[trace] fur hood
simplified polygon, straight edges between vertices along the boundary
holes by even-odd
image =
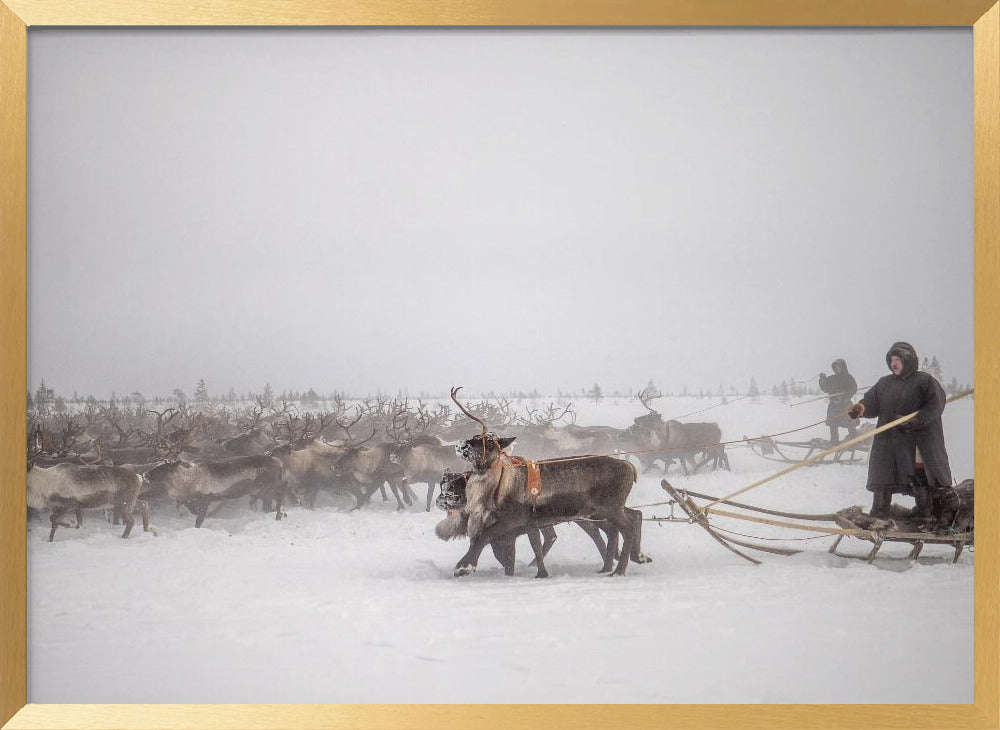
[[[838,365],[842,368],[842,372],[847,373],[848,369],[845,360],[838,358],[831,363],[831,367],[836,373],[836,368]]]
[[[894,343],[886,354],[885,359],[888,367],[892,356],[896,356],[900,357],[903,363],[903,369],[901,376],[905,378],[918,371],[919,363],[918,357],[915,348],[907,342],[898,341]]]

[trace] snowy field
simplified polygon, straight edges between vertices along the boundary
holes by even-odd
[[[28,527],[29,701],[43,703],[968,703],[973,701],[973,554],[968,551],[952,566],[952,548],[928,545],[916,562],[907,561],[908,545],[887,543],[873,565],[828,554],[833,538],[715,517],[712,523],[752,536],[796,538],[772,544],[804,550],[792,558],[753,552],[764,563],[756,567],[725,550],[696,525],[644,523],[643,549],[655,562],[631,566],[625,579],[598,576],[599,558],[590,540],[575,525],[563,525],[546,563],[552,578],[535,581],[527,541],[518,541],[518,575],[506,578],[487,548],[477,574],[456,580],[451,573],[467,542],[441,542],[432,530],[444,513],[422,511],[425,487],[418,485],[418,504],[402,513],[376,495],[369,508],[352,512],[323,494],[314,511],[292,506],[280,524],[235,502],[194,530],[192,517],[164,504],[153,505],[157,537],[137,531],[124,542],[99,512],[88,513],[81,530],[61,529],[50,545],[46,521]],[[865,465],[825,465],[796,471],[737,499],[786,511],[824,513],[856,504],[870,506]],[[823,419],[823,401],[792,407],[771,397],[736,401],[684,420],[717,420],[726,440],[782,431]],[[729,448],[733,471],[667,476],[675,486],[715,495],[727,494],[783,468],[740,447]],[[956,481],[973,476],[973,399],[967,398],[947,406],[944,430]],[[574,401],[580,424],[628,425],[643,409],[634,400]],[[658,472],[649,472],[634,487],[629,505],[665,501]],[[694,398],[656,401],[664,417],[677,416],[714,403]],[[871,544],[845,537],[839,551],[864,556]],[[820,425],[787,440],[829,435]],[[646,517],[667,515],[667,507],[642,508]]]

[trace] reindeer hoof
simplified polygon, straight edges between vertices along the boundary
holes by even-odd
[[[644,554],[640,553],[634,561],[639,564],[643,564],[648,563],[653,561],[652,558]]]
[[[461,577],[467,575],[473,574],[476,570],[476,566],[469,564],[457,566],[454,572],[454,577]]]
[[[549,577],[549,575],[547,571],[540,571],[536,574],[535,578],[540,578],[544,579]]]

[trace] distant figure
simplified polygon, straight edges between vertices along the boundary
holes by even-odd
[[[831,366],[834,374],[828,377],[824,372],[819,375],[819,386],[822,391],[830,395],[827,411],[826,423],[829,427],[831,436],[830,441],[831,445],[839,444],[839,428],[846,428],[850,439],[857,434],[857,428],[855,420],[848,417],[847,412],[852,404],[852,400],[857,391],[857,384],[855,379],[848,371],[845,359],[835,359]]]
[[[875,436],[870,455],[867,489],[873,493],[872,517],[888,517],[893,493],[912,494],[916,503],[911,517],[924,522],[933,521],[932,491],[952,486],[953,482],[945,444],[941,417],[946,401],[945,393],[939,382],[929,373],[918,371],[918,356],[913,346],[905,342],[895,342],[886,354],[886,362],[893,374],[882,377],[847,414],[852,418],[878,418],[878,427],[916,411],[917,415],[909,421]]]

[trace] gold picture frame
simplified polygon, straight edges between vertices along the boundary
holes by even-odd
[[[743,4],[725,0],[505,0],[466,0],[451,3],[411,0],[372,3],[311,0],[0,0],[0,294],[4,303],[0,319],[0,531],[3,541],[0,563],[0,724],[9,728],[127,728],[302,727],[375,728],[666,727],[817,728],[874,727],[913,728],[1000,728],[1000,603],[997,558],[1000,471],[998,409],[1000,366],[990,355],[989,344],[997,341],[1000,304],[1000,7],[991,0],[757,0]],[[975,298],[975,377],[978,393],[975,421],[976,476],[986,485],[976,509],[981,531],[975,570],[975,667],[973,705],[535,705],[262,705],[26,705],[27,691],[25,496],[23,457],[26,406],[27,32],[33,26],[138,26],[296,25],[353,26],[970,26],[974,32]]]

